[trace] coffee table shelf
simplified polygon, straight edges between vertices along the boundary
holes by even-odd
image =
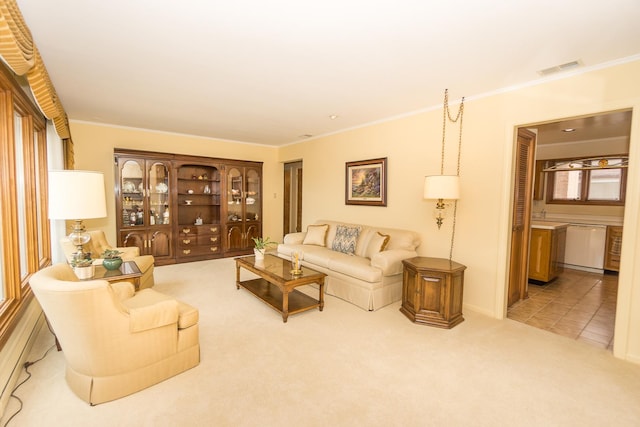
[[[265,255],[264,261],[258,263],[253,256],[236,258],[236,283],[237,289],[244,288],[281,314],[284,322],[286,323],[289,315],[316,308],[322,311],[324,306],[324,282],[325,274],[309,269],[303,269],[302,275],[290,275],[290,266],[288,261],[272,255]],[[318,300],[297,290],[295,287],[314,283],[319,285]],[[259,276],[259,278],[244,281],[240,281],[240,271],[241,267]]]
[[[282,314],[283,300],[283,294],[276,286],[263,279],[255,279],[241,282],[240,286],[244,288],[269,305],[274,309]],[[293,314],[318,307],[320,307],[320,302],[317,300],[297,290],[294,290],[288,294],[288,313]]]

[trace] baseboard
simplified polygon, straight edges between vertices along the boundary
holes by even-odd
[[[569,269],[583,271],[599,274],[604,274],[604,270],[600,268],[589,267],[581,266],[570,264],[563,264],[563,267]]]
[[[44,314],[34,297],[8,340],[4,346],[0,351],[0,387],[2,388],[0,396],[0,419],[2,419],[10,398],[12,392],[19,379],[24,364],[27,360],[28,356],[41,328],[45,321]]]
[[[463,303],[463,311],[468,309],[468,310],[487,316],[496,319],[500,318],[495,313],[489,310],[484,309],[477,306],[465,303]]]

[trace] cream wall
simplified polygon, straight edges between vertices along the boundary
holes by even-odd
[[[110,242],[116,243],[115,200],[114,190],[115,174],[113,158],[114,148],[139,150],[256,161],[263,161],[263,192],[267,196],[263,208],[263,236],[275,236],[281,234],[282,226],[282,184],[282,175],[281,166],[277,162],[277,148],[262,145],[239,143],[175,134],[120,127],[107,126],[90,123],[71,121],[70,126],[73,138],[76,169],[102,171],[105,177],[108,217],[104,219],[88,220],[84,221],[88,229],[104,229]]]
[[[71,123],[78,168],[104,171],[107,183],[113,183],[113,147],[264,161],[264,234],[277,240],[282,238],[282,163],[303,159],[303,225],[325,218],[383,226],[412,229],[421,234],[423,243],[418,250],[424,256],[448,257],[451,234],[451,217],[438,231],[432,213],[435,202],[422,200],[423,176],[440,172],[440,154],[442,109],[437,109],[278,148],[76,122]],[[614,110],[640,107],[640,60],[503,93],[468,99],[465,103],[461,174],[462,193],[459,203],[453,259],[468,266],[465,275],[464,307],[497,318],[504,317],[510,235],[514,133],[516,128],[541,122]],[[625,214],[622,267],[620,274],[614,355],[640,363],[640,271],[634,266],[640,263],[640,162],[638,150],[640,143],[639,116],[634,114],[630,147],[630,166]],[[345,162],[388,157],[388,207],[347,206],[344,202]],[[108,185],[107,192],[109,219],[88,221],[89,228],[104,228],[115,241],[115,224],[113,188]],[[457,151],[457,126],[448,126],[445,173],[454,174]],[[455,115],[457,104],[450,106]]]
[[[466,265],[464,307],[498,318],[504,317],[511,221],[514,131],[517,127],[558,119],[628,108],[640,107],[640,60],[489,96],[468,99],[465,103],[461,174],[461,198],[459,204],[453,259]],[[438,109],[283,147],[278,154],[281,162],[303,159],[303,222],[305,227],[316,220],[326,218],[384,226],[412,229],[421,234],[423,243],[417,251],[424,256],[448,257],[452,221],[448,219],[439,231],[432,217],[433,201],[422,200],[422,184],[424,175],[439,173],[442,110]],[[630,154],[630,167],[625,214],[622,268],[620,278],[614,355],[640,363],[640,271],[634,266],[640,262],[639,236],[640,164],[638,149],[640,143],[639,118],[636,113],[633,118]],[[347,206],[344,202],[344,162],[388,156],[388,207]],[[445,173],[455,173],[457,127],[447,129],[447,151]],[[453,115],[458,105],[451,105]]]

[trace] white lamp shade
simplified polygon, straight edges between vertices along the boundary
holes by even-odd
[[[434,176],[426,176],[424,183],[424,199],[445,199],[454,200],[459,199],[459,176],[445,175],[438,175]]]
[[[102,218],[107,216],[104,177],[101,172],[71,170],[55,170],[49,172],[48,180],[49,196],[49,219],[56,219],[77,220],[95,218]]]

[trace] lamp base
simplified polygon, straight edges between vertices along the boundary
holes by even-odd
[[[72,230],[68,237],[71,242],[75,245],[77,250],[73,258],[77,260],[87,258],[83,250],[83,245],[89,242],[91,237],[86,231],[85,227],[82,222],[82,220],[75,220]]]

